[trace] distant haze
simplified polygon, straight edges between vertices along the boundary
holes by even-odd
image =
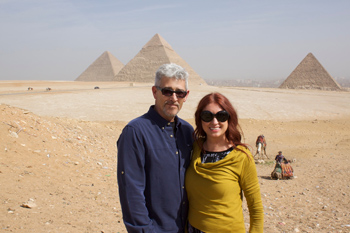
[[[246,87],[260,87],[273,88],[277,88],[282,84],[285,79],[229,79],[225,80],[215,79],[209,79],[205,81],[210,85],[217,86],[225,86]],[[336,82],[342,87],[346,88],[350,88],[350,78],[335,78]]]

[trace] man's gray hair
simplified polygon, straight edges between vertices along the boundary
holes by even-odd
[[[185,80],[186,84],[186,91],[188,88],[188,79],[189,75],[187,71],[182,67],[176,64],[172,63],[168,64],[164,64],[160,66],[156,72],[155,81],[155,86],[159,86],[161,82],[161,78],[163,77],[170,78],[174,78],[178,80]]]

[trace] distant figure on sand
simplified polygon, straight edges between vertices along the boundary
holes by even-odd
[[[283,154],[282,156],[282,151],[279,151],[277,155],[275,157],[275,161],[281,163],[284,158]]]
[[[282,151],[279,151],[275,158],[275,166],[273,171],[271,174],[271,178],[274,179],[290,179],[294,177],[293,173],[293,169],[290,163],[292,162],[288,160],[282,155]]]
[[[263,134],[262,134],[257,137],[256,144],[257,150],[254,156],[255,159],[256,155],[258,155],[257,159],[259,159],[257,160],[263,159],[264,156],[263,156],[265,153],[266,158],[269,159],[266,152],[266,147],[267,145],[265,137]]]
[[[118,154],[117,174],[119,189],[120,202],[122,209],[124,223],[128,232],[180,232],[185,232],[185,225],[187,221],[188,207],[187,195],[185,189],[185,171],[189,164],[193,141],[193,127],[188,123],[177,116],[183,104],[187,99],[189,93],[188,86],[188,72],[176,64],[164,64],[156,71],[155,84],[151,89],[156,103],[150,107],[147,113],[129,122],[122,132],[117,142]]]

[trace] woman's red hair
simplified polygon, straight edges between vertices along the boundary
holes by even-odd
[[[228,128],[225,134],[228,141],[235,146],[240,145],[247,146],[241,142],[241,138],[242,140],[243,133],[239,124],[238,123],[238,117],[236,111],[228,99],[223,95],[219,93],[210,93],[203,97],[200,101],[197,107],[195,114],[195,118],[196,128],[194,132],[194,137],[198,144],[203,150],[201,141],[202,142],[201,138],[205,138],[207,133],[203,130],[201,118],[201,113],[206,106],[212,103],[218,104],[221,108],[229,113]]]

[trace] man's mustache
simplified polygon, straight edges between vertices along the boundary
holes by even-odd
[[[172,101],[165,101],[165,104],[176,105],[178,107],[179,107],[179,103]]]

